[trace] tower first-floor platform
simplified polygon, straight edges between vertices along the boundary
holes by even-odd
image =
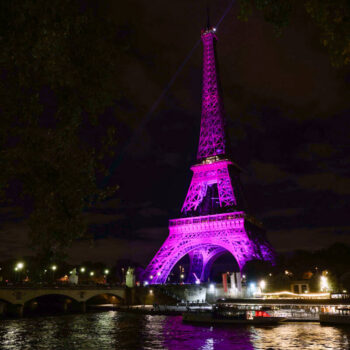
[[[169,220],[169,236],[146,269],[142,279],[151,284],[162,284],[166,283],[168,276],[175,265],[184,255],[189,254],[190,260],[190,269],[187,277],[188,282],[203,281],[207,281],[212,264],[218,257],[227,252],[230,252],[236,260],[241,270],[247,261],[255,259],[260,259],[272,261],[273,257],[272,250],[265,238],[265,233],[260,223],[253,217],[248,215],[242,211],[238,211],[228,213],[176,219]]]

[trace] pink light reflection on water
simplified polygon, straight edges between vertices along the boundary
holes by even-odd
[[[321,350],[325,349],[342,350],[346,350],[350,349],[350,327],[321,326],[319,323],[286,323],[278,325],[270,326],[230,325],[222,325],[210,326],[183,324],[181,316],[177,317],[168,317],[163,320],[163,348],[169,350],[192,350],[196,349],[205,350],[286,350]]]
[[[317,323],[287,323],[276,326],[260,327],[239,325],[223,326],[206,326],[183,324],[181,316],[153,316],[123,313],[114,311],[106,312],[40,317],[9,320],[0,320],[0,350],[26,349],[57,350],[180,350],[288,350],[349,350],[350,327],[322,326]]]
[[[167,317],[163,325],[164,349],[173,350],[189,350],[193,349],[208,350],[222,350],[226,349],[239,350],[253,350],[254,348],[251,343],[249,330],[245,326],[231,327],[214,327],[206,325],[198,325],[186,324],[182,322],[182,316],[176,317]]]

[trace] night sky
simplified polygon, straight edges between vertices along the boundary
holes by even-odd
[[[300,14],[296,13],[280,39],[276,37],[272,27],[257,13],[247,22],[238,21],[235,4],[218,29],[218,56],[232,160],[243,168],[242,181],[251,212],[265,224],[268,238],[277,251],[282,252],[298,249],[318,249],[336,242],[350,243],[349,205],[350,201],[350,145],[349,141],[350,95],[350,69],[335,69],[330,64],[328,55],[319,43],[317,29]],[[123,67],[120,90],[122,94],[115,109],[107,112],[117,121],[118,143],[109,184],[120,184],[116,197],[103,203],[86,215],[96,239],[95,245],[85,241],[77,242],[70,250],[70,260],[75,263],[86,260],[102,261],[110,264],[123,257],[146,265],[166,238],[168,219],[178,217],[191,180],[190,166],[194,164],[200,126],[202,46],[197,48],[154,113],[148,118],[148,112],[200,36],[205,20],[204,2],[182,0],[169,4],[163,1],[138,1],[116,2],[110,15],[115,21],[121,40],[129,42],[130,48],[120,60]],[[30,249],[26,247],[26,226],[11,209],[3,209],[4,220],[0,232],[0,254],[2,259],[30,254]],[[211,10],[212,24],[217,23],[229,1],[219,0]]]

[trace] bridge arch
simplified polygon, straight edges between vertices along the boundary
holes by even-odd
[[[3,296],[1,296],[0,299],[0,303],[11,304],[13,303],[13,301]]]
[[[54,297],[58,297],[58,300],[68,299],[75,302],[80,302],[74,296],[64,293],[56,293],[52,292],[48,293],[42,292],[44,293],[39,293],[31,297],[29,297],[25,299],[23,299],[23,304],[25,305],[30,303],[31,302],[37,300],[35,299],[39,299],[39,300],[46,297],[49,298]]]
[[[46,297],[57,296],[61,298],[66,298],[76,302],[80,302],[82,300],[79,300],[71,294],[70,293],[66,293],[63,291],[61,292],[60,290],[54,291],[48,291],[42,290],[44,291],[38,291],[35,293],[31,293],[22,298],[22,303],[25,304],[26,304],[39,298]]]
[[[119,304],[120,303],[125,301],[125,295],[121,296],[120,293],[118,293],[110,291],[98,291],[96,294],[90,295],[89,296],[85,301],[88,302],[95,298],[102,296],[108,296],[116,298]]]

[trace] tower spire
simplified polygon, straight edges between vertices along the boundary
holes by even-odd
[[[211,28],[210,23],[210,14],[209,7],[207,4],[206,10],[207,14],[207,18],[206,29],[209,30]]]
[[[197,160],[202,161],[207,158],[224,155],[226,151],[226,144],[224,126],[224,114],[218,79],[215,49],[215,43],[217,39],[215,34],[216,28],[210,27],[209,20],[209,10],[208,12],[208,20],[206,30],[202,31],[201,37],[203,44],[203,69],[202,106],[201,123],[199,143],[197,155]]]

